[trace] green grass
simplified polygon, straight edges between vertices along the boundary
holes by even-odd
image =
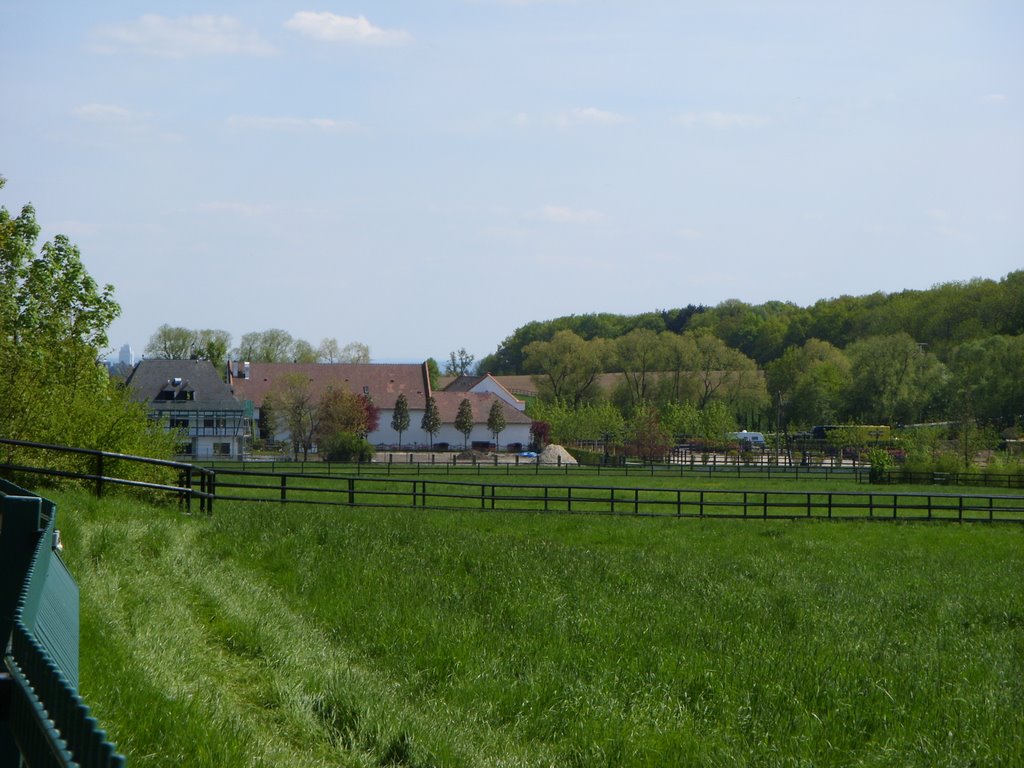
[[[133,766],[747,766],[1010,766],[1024,764],[1024,531],[1015,526],[652,519],[218,504],[214,518],[180,516],[174,509],[54,493],[68,560],[82,590],[82,693]]]

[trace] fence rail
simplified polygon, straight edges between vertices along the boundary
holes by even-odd
[[[836,480],[864,484],[869,482],[870,468],[866,466],[838,465],[801,466],[796,464],[725,462],[691,463],[619,463],[607,465],[539,464],[533,460],[519,462],[513,461],[454,459],[443,461],[389,461],[385,457],[379,461],[355,463],[307,462],[277,460],[221,461],[203,461],[200,466],[215,472],[234,470],[254,473],[265,472],[320,476],[470,477],[502,475],[509,477],[597,476],[610,477],[662,477],[767,480]],[[898,468],[883,473],[887,483],[1006,488],[1024,488],[1024,473],[994,472],[979,470],[955,472],[915,472]]]
[[[205,467],[188,463],[150,458],[96,450],[0,438],[0,446],[5,446],[5,461],[0,462],[0,471],[9,476],[21,474],[84,480],[91,484],[97,497],[103,497],[106,485],[129,487],[171,494],[190,512],[193,498],[199,500],[200,512],[212,514],[213,502],[216,498],[216,473]],[[176,484],[163,483],[120,477],[108,471],[119,461],[135,468],[155,468],[176,472]],[[87,462],[90,467],[60,468],[39,463],[23,463],[34,455],[45,458],[47,454],[75,457]]]
[[[970,522],[1024,522],[1024,496],[1013,495],[851,491],[746,490],[624,487],[618,486],[475,482],[447,479],[320,475],[229,470],[218,471],[218,498],[225,501],[300,503],[355,507],[398,507],[428,509],[473,509],[514,512],[548,512],[645,516],[795,519],[800,518],[847,519],[947,520]]]

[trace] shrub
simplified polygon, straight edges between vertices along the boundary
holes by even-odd
[[[371,461],[375,453],[375,449],[364,437],[350,433],[338,433],[329,437],[321,448],[326,461],[349,462],[356,462]]]

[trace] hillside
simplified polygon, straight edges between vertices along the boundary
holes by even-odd
[[[544,321],[533,321],[519,328],[479,363],[479,370],[501,375],[539,373],[525,365],[523,347],[534,341],[549,341],[558,330],[571,330],[585,340],[598,338],[615,339],[639,328],[661,333],[707,330],[762,366],[780,357],[786,348],[803,345],[808,339],[819,339],[841,348],[871,336],[906,333],[944,360],[956,345],[996,335],[1018,335],[1024,332],[1024,271],[1015,271],[998,280],[981,279],[938,285],[930,289],[822,299],[805,308],[785,301],[753,305],[735,299],[713,307],[695,306],[630,315],[602,313],[566,316]]]

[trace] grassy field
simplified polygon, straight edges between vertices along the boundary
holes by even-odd
[[[82,590],[82,693],[132,766],[1013,766],[1024,764],[1024,528],[1016,525],[890,524],[665,519],[219,504],[212,519],[129,502],[53,493],[72,571]]]

